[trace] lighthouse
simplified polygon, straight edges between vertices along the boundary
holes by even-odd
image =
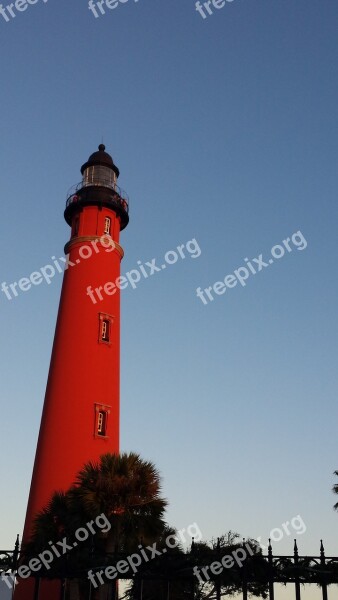
[[[120,368],[120,290],[118,284],[123,250],[120,244],[120,231],[127,226],[129,219],[128,197],[117,184],[119,170],[102,143],[81,168],[82,179],[68,194],[64,216],[71,230],[70,238],[65,247],[67,262],[65,269],[47,385],[24,528],[23,541],[28,541],[36,513],[43,508],[55,490],[67,490],[74,481],[75,475],[86,462],[98,460],[103,453],[119,453],[119,390]],[[101,289],[112,280],[117,282],[94,303],[88,294],[88,288]]]

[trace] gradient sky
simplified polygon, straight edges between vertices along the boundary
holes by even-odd
[[[154,258],[161,263],[166,252],[195,238],[201,248],[200,258],[187,258],[122,293],[121,450],[133,450],[154,461],[162,474],[164,492],[169,501],[168,520],[180,529],[196,521],[206,539],[231,529],[266,541],[270,531],[300,514],[308,530],[302,535],[289,535],[274,545],[275,553],[291,552],[295,536],[301,553],[317,553],[322,537],[328,554],[337,554],[338,514],[333,511],[333,471],[338,468],[337,437],[337,207],[338,107],[337,60],[338,6],[336,0],[233,0],[205,20],[196,12],[194,0],[129,1],[95,20],[85,0],[39,2],[7,22],[0,16],[2,93],[0,103],[2,220],[0,224],[1,282],[14,282],[49,263],[52,256],[61,257],[70,231],[62,216],[68,188],[80,180],[80,167],[103,139],[121,172],[119,183],[130,195],[130,223],[120,239],[125,251],[122,273]],[[57,275],[50,285],[43,284],[10,301],[0,292],[1,444],[0,547],[13,547],[16,534],[22,530],[63,276]],[[261,253],[269,258],[271,248],[300,229],[308,245],[300,252],[297,248],[233,289],[205,305],[196,296],[196,288],[210,286]]]

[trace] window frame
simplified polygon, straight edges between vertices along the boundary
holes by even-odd
[[[112,221],[111,217],[107,216],[105,216],[104,219],[104,235],[111,235],[111,231]],[[108,223],[108,228],[107,226]]]
[[[107,345],[111,345],[112,341],[111,342],[112,336],[112,328],[114,320],[114,316],[110,315],[106,313],[99,313],[99,322],[98,341],[99,343]],[[103,336],[103,327],[104,323],[107,323],[107,327],[106,332],[108,329],[108,339],[104,339]]]
[[[107,435],[108,429],[109,417],[111,410],[111,406],[99,403],[95,403],[95,412],[94,433],[94,437],[100,439],[108,439],[110,435]],[[103,416],[101,422],[100,416]],[[98,430],[101,426],[101,431]],[[103,428],[103,433],[102,431]]]

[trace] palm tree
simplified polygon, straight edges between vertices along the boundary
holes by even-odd
[[[81,506],[90,519],[102,513],[108,519],[111,527],[110,531],[105,533],[104,556],[105,562],[110,562],[108,554],[129,553],[135,551],[140,543],[150,543],[157,540],[166,526],[163,517],[167,502],[160,495],[161,489],[159,473],[152,462],[142,460],[137,453],[124,453],[120,455],[108,454],[101,456],[99,463],[88,462],[78,474],[74,485],[69,492],[74,504]],[[109,582],[96,596],[101,597],[114,597],[117,590],[116,583]]]
[[[75,532],[89,522],[103,514],[110,524],[110,530],[104,533],[100,530],[80,544],[65,557],[55,559],[47,575],[52,578],[64,577],[65,569],[79,577],[70,584],[75,591],[75,598],[87,598],[89,581],[82,575],[95,565],[101,566],[110,562],[106,554],[127,553],[134,552],[140,543],[148,544],[158,541],[166,527],[163,517],[167,502],[161,495],[160,475],[152,462],[142,460],[139,455],[134,453],[125,453],[120,455],[106,454],[101,457],[98,463],[89,462],[80,470],[72,487],[67,492],[55,492],[46,506],[36,517],[31,540],[24,549],[25,565],[31,557],[36,557],[40,552],[49,548],[49,542],[55,543],[65,538],[72,545],[77,540]],[[92,593],[92,599],[111,596],[115,587],[110,584]]]
[[[30,540],[21,549],[21,563],[27,565],[32,558],[38,557],[40,553],[51,551],[50,544],[55,544],[54,548],[59,549],[59,556],[55,556],[48,569],[44,568],[40,569],[38,576],[45,577],[51,579],[65,579],[68,568],[76,570],[82,567],[85,568],[90,558],[90,550],[87,543],[82,544],[74,555],[63,555],[62,551],[57,546],[57,542],[66,539],[68,543],[74,544],[74,535],[77,529],[85,523],[82,507],[75,506],[68,491],[66,492],[59,491],[54,493],[47,504],[36,516],[34,520],[32,534]],[[76,578],[68,583],[68,589],[75,589],[75,597],[81,598],[81,593],[79,589],[80,583]],[[87,590],[88,585],[84,586]]]
[[[120,455],[108,454],[101,456],[99,463],[87,463],[78,474],[74,485],[69,492],[73,502],[83,508],[85,514],[90,518],[103,513],[110,522],[111,528],[106,535],[105,551],[109,553],[116,552],[132,552],[141,541],[148,543],[156,541],[162,533],[166,525],[163,517],[167,503],[161,496],[160,476],[155,466],[150,461],[145,461],[136,453],[124,453]]]

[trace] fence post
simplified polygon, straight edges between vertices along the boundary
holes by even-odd
[[[268,571],[269,581],[269,600],[274,600],[274,579],[273,560],[273,556],[271,543],[271,539],[269,537],[268,554]]]
[[[323,573],[322,578],[321,586],[322,588],[322,594],[323,600],[328,600],[327,585],[325,580],[325,576]],[[323,543],[321,539],[320,552],[320,561],[324,571],[325,571],[326,562],[325,559],[325,553]]]
[[[193,573],[192,577],[191,592],[191,596],[192,600],[195,600],[195,587],[196,585],[195,580],[195,576]],[[193,536],[192,539],[192,540],[190,552],[190,556],[194,556],[195,552],[195,540]]]
[[[248,596],[248,588],[246,576],[245,569],[244,565],[242,568],[243,575],[242,582],[242,588],[243,600],[247,600]]]
[[[216,600],[221,600],[221,587],[220,576],[217,576],[217,578],[215,582],[216,590]],[[220,540],[221,539],[217,538],[217,544],[216,548],[217,552],[217,559],[221,558],[220,557]]]
[[[247,600],[248,596],[248,587],[247,574],[248,576],[247,569],[247,557],[246,557],[243,564],[242,565],[242,586],[243,600]],[[243,551],[244,549],[244,544],[245,540],[243,537]]]
[[[38,600],[39,598],[40,586],[41,580],[39,577],[35,579],[34,590],[34,600]]]
[[[66,594],[66,579],[64,578],[62,579],[60,579],[60,600],[65,600]]]
[[[296,600],[301,600],[300,588],[299,571],[299,560],[297,544],[296,539],[294,541],[294,563],[296,568],[295,571],[295,590]]]
[[[20,547],[19,540],[19,534],[17,534],[14,550],[13,556],[12,567],[13,572],[16,572],[18,567],[19,553],[19,545]]]
[[[90,555],[90,564],[93,565],[94,561],[93,559],[94,555],[94,534],[91,535]],[[88,600],[92,600],[92,583],[91,579],[89,579],[89,583]]]

